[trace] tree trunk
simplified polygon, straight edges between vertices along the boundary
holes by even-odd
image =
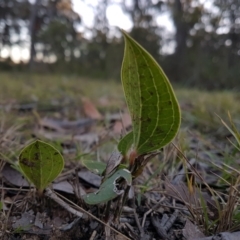
[[[36,27],[35,27],[37,16],[38,10],[41,3],[41,0],[36,0],[34,4],[32,5],[30,19],[29,31],[30,35],[30,53],[29,66],[30,70],[32,70],[34,66],[35,59],[36,53],[35,49],[36,31]]]
[[[186,49],[186,44],[188,32],[188,27],[184,21],[183,17],[184,17],[183,7],[181,1],[182,0],[175,0],[174,7],[174,17],[173,17],[175,28],[176,26],[176,33],[175,37],[176,43],[175,53],[178,58],[181,58],[184,53]]]

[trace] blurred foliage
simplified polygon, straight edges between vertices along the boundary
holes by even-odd
[[[45,55],[55,54],[58,61],[67,61],[72,58],[72,56],[74,53],[74,49],[76,46],[76,41],[74,41],[73,37],[75,34],[74,30],[71,25],[66,22],[64,22],[57,20],[53,20],[48,24],[47,28],[43,29],[39,34],[38,37],[40,44],[41,42],[44,48],[43,51]]]
[[[17,44],[21,45],[22,43],[21,39],[20,38],[21,29],[24,21],[27,21],[30,13],[30,3],[26,0],[20,0],[22,1],[14,0],[0,0],[0,52],[4,46],[8,46],[10,45]],[[15,36],[14,38],[11,36]]]
[[[147,1],[143,0],[120,1],[112,0],[97,0],[92,7],[94,15],[94,23],[92,28],[85,26],[78,14],[73,10],[71,0],[36,0],[35,2],[26,0],[0,0],[0,56],[3,49],[11,51],[13,47],[26,45],[29,41],[23,34],[28,29],[31,48],[29,64],[21,63],[17,65],[10,59],[0,59],[0,70],[25,70],[29,68],[35,71],[74,73],[85,76],[106,79],[120,79],[120,70],[123,53],[123,43],[119,29],[110,26],[106,15],[108,7],[114,4],[119,6],[132,22],[132,28],[129,34],[146,48],[163,67],[171,81],[179,85],[211,89],[240,89],[240,82],[237,78],[240,74],[239,62],[240,58],[240,0],[212,0],[207,3],[198,1],[180,0],[157,1],[151,0]],[[174,25],[175,31],[171,32],[161,23],[158,17],[167,14]],[[87,4],[91,4],[83,0]]]

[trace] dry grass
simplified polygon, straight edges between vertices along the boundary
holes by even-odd
[[[177,150],[171,145],[165,148],[160,164],[158,159],[154,159],[151,164],[148,164],[147,169],[151,174],[144,173],[140,178],[139,185],[135,187],[138,194],[138,201],[140,205],[142,195],[160,188],[158,176],[163,174],[173,181],[179,175],[186,184],[188,192],[187,199],[181,195],[183,190],[175,189],[175,193],[186,206],[191,218],[205,234],[211,234],[223,231],[239,230],[240,223],[238,198],[239,194],[239,164],[240,156],[239,151],[226,139],[229,138],[236,144],[234,139],[226,128],[221,122],[218,116],[226,120],[229,111],[238,130],[240,126],[240,102],[239,94],[230,91],[218,92],[210,92],[177,88],[176,93],[181,105],[182,113],[182,127],[175,141]],[[32,131],[37,116],[27,111],[19,112],[19,105],[37,103],[42,116],[62,117],[73,120],[81,117],[78,110],[81,106],[82,97],[88,96],[103,114],[115,112],[126,107],[121,84],[115,81],[85,79],[75,76],[68,76],[24,74],[6,74],[0,73],[0,165],[5,161],[12,162],[17,160],[19,152],[32,138]],[[117,143],[113,141],[109,141],[98,147],[96,156],[103,155],[108,156]],[[60,115],[58,111],[51,112],[51,108],[64,108]],[[214,203],[209,204],[205,197],[206,192]],[[6,225],[0,225],[1,230],[7,231]],[[1,213],[0,220],[5,219],[5,215]],[[60,143],[52,142],[55,146]],[[213,179],[208,178],[213,175]],[[210,208],[214,205],[214,210]],[[192,160],[193,165],[189,164]]]

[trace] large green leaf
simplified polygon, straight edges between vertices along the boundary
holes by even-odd
[[[136,150],[138,154],[144,154],[158,149],[166,145],[175,137],[180,125],[180,111],[178,103],[170,83],[160,66],[158,64],[148,52],[144,49],[133,39],[125,32],[123,30],[123,34],[125,39],[125,46],[124,57],[122,67],[122,83],[128,107],[132,118],[133,128],[133,135],[132,142],[134,150]],[[129,136],[120,142],[120,148],[129,146]]]
[[[54,180],[59,174],[62,170],[64,165],[64,161],[62,155],[55,148],[48,144],[44,142],[38,140],[25,147],[22,151],[19,157],[19,165],[23,173],[28,179],[32,183],[33,183],[40,193],[44,190],[44,188]]]
[[[130,186],[132,182],[132,176],[130,172],[126,169],[121,169],[117,171],[114,174],[101,184],[100,189],[95,193],[91,193],[83,196],[84,201],[88,204],[92,205],[106,202],[111,200],[124,193],[124,190],[120,189],[118,189],[118,185],[117,180],[121,178],[125,179],[126,183]]]

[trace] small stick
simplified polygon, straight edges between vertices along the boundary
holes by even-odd
[[[142,224],[142,228],[143,228],[145,224],[146,218],[153,210],[154,209],[150,209],[146,212],[145,212],[143,217]]]
[[[162,201],[163,202],[165,198],[166,197],[162,197],[157,204],[146,212],[144,214],[142,222],[142,225],[141,225],[143,229],[146,219],[146,217],[153,211],[158,208]]]
[[[69,212],[81,218],[83,217],[83,213],[78,211],[74,209],[65,202],[54,193],[50,188],[46,188],[45,192],[45,196],[46,196],[50,198],[56,202]]]
[[[144,231],[140,224],[136,211],[134,209],[134,215],[137,226],[140,232],[141,238],[144,237]]]
[[[112,201],[110,201],[112,200],[108,201],[106,205],[105,210],[104,218],[105,222],[108,222],[109,220],[110,210]]]
[[[96,230],[94,230],[89,240],[94,240],[95,237],[97,233]]]
[[[46,188],[45,191],[45,196],[49,197],[50,198],[58,203],[67,210],[72,209],[71,212],[72,213],[75,215],[80,214],[82,216],[83,216],[83,212],[94,219],[99,222],[108,227],[113,231],[118,234],[122,236],[126,239],[131,240],[131,239],[126,236],[109,225],[99,219],[87,211],[80,207],[74,203],[72,202],[68,199],[62,196],[61,197],[66,201],[70,203],[74,206],[80,209],[82,212],[80,212],[76,210],[71,207],[65,202],[56,195],[50,188]],[[66,204],[68,206],[65,208]],[[73,213],[72,211],[73,209]],[[76,213],[78,214],[75,214]]]
[[[179,212],[178,210],[175,210],[173,214],[172,214],[170,218],[168,218],[168,220],[164,225],[166,231],[170,231],[168,230],[172,227],[178,216]]]
[[[131,186],[127,186],[127,187],[124,193],[122,194],[124,195],[119,196],[118,203],[118,205],[116,211],[114,215],[114,220],[115,222],[117,218],[120,217],[123,209],[123,207],[126,202],[130,188],[131,188]]]
[[[157,232],[158,235],[162,238],[166,240],[170,240],[166,231],[164,227],[161,226],[156,218],[157,217],[151,216],[151,221],[154,227]]]

